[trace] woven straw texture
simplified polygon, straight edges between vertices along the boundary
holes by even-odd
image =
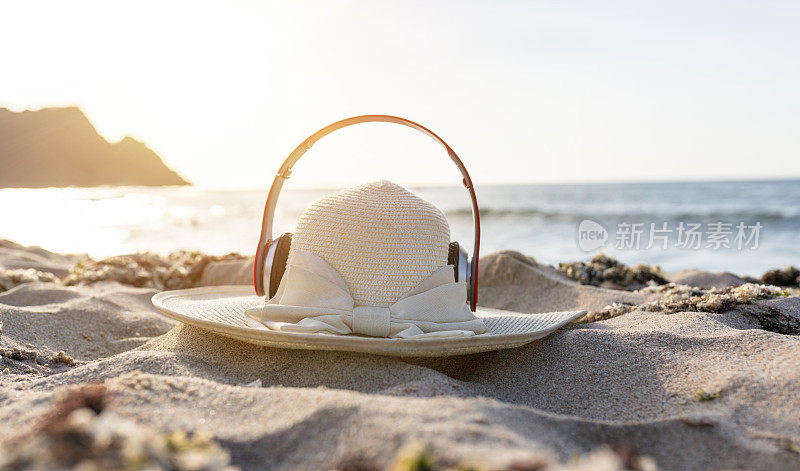
[[[438,269],[446,265],[450,236],[449,226],[443,213],[437,208],[399,185],[385,180],[366,184],[326,196],[314,203],[303,212],[293,233],[289,259],[290,264],[295,250],[300,249],[314,253],[331,265],[342,276],[357,306],[387,307],[394,303]]]
[[[457,355],[517,347],[533,341],[552,333],[565,324],[585,314],[585,311],[560,312],[528,314],[481,308],[475,313],[490,329],[491,333],[465,338],[441,339],[412,339],[367,337],[355,335],[304,334],[270,331],[244,314],[246,309],[263,303],[263,298],[253,295],[251,287],[235,286],[215,286],[157,293],[153,298],[153,304],[162,312],[173,319],[243,341],[260,345],[283,348],[352,351],[394,356],[438,356]]]

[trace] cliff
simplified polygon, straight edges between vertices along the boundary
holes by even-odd
[[[51,187],[117,185],[142,185],[146,186],[185,185],[190,184],[164,164],[159,156],[144,144],[128,136],[116,143],[110,143],[100,136],[81,110],[76,107],[62,108],[48,108],[37,111],[14,112],[0,107],[0,187]]]

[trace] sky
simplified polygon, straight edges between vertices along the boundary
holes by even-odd
[[[442,1],[303,1],[269,2],[55,1],[0,2],[0,106],[18,110],[79,105],[102,135],[112,142],[130,134],[157,152],[167,164],[198,185],[213,187],[260,187],[268,185],[283,159],[308,135],[334,121],[359,114],[392,114],[418,121],[443,137],[459,154],[477,184],[699,180],[800,177],[800,53],[800,3],[771,1],[569,1],[472,2]],[[461,180],[443,150],[427,137],[393,124],[364,124],[336,132],[316,145],[295,168],[292,185],[331,186],[387,178],[406,184],[452,184]]]

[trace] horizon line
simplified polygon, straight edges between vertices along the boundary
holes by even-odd
[[[743,179],[739,178],[699,179],[631,180],[539,182],[507,182],[476,184],[476,188],[485,187],[513,187],[536,186],[583,186],[602,185],[673,184],[728,183],[757,183],[800,182],[800,176],[796,177],[780,178],[771,177]],[[264,185],[246,185],[236,186],[195,184],[183,185],[103,185],[92,187],[71,186],[61,187],[1,187],[0,191],[9,190],[43,190],[66,189],[76,190],[93,189],[130,188],[166,188],[185,189],[194,188],[204,190],[268,190],[271,183],[266,181]],[[287,186],[286,190],[332,190],[357,185],[344,183],[342,184],[333,183],[324,185],[304,184]],[[404,185],[410,188],[461,188],[464,186],[457,184],[435,183],[415,183],[411,182]]]

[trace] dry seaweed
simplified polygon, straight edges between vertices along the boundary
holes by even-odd
[[[782,268],[769,270],[762,275],[761,279],[762,283],[779,286],[795,286],[800,285],[800,269],[793,266],[789,266]]]
[[[71,366],[75,364],[75,360],[71,357],[67,355],[64,351],[60,351],[50,359],[50,363],[62,363]]]
[[[0,357],[10,360],[21,362],[29,362],[39,364],[43,364],[44,362],[39,356],[38,352],[31,350],[27,350],[15,347],[4,349],[0,349]]]
[[[792,293],[784,288],[747,283],[743,285],[720,288],[706,289],[671,283],[645,288],[640,292],[649,293],[659,293],[660,297],[650,302],[638,305],[631,304],[615,303],[599,310],[591,311],[577,322],[586,323],[608,319],[634,311],[643,311],[658,312],[669,314],[680,312],[701,312],[720,313],[730,310],[739,305],[748,304],[756,300],[787,296]]]
[[[52,273],[48,272],[44,272],[30,268],[28,269],[10,269],[0,268],[0,292],[9,290],[20,284],[35,282],[57,282],[58,278]]]
[[[639,264],[634,267],[629,267],[610,256],[601,252],[592,257],[589,262],[572,262],[559,264],[558,269],[571,279],[585,285],[599,286],[610,283],[616,286],[632,290],[641,288],[650,285],[660,285],[668,283],[660,267],[643,264]]]
[[[216,261],[241,260],[247,258],[236,253],[220,256],[210,256],[194,251],[177,251],[164,256],[148,253],[141,253],[115,256],[100,260],[84,260],[75,264],[67,275],[61,279],[53,273],[40,271],[33,269],[8,269],[0,268],[0,293],[24,283],[39,282],[61,283],[67,286],[91,284],[106,281],[114,281],[131,286],[161,289],[181,289],[195,286],[209,262]]]
[[[0,348],[0,367],[2,367],[10,373],[19,374],[30,374],[37,375],[53,373],[53,369],[61,365],[65,365],[71,367],[77,364],[76,360],[69,356],[65,352],[61,351],[51,356],[32,350],[16,347]]]
[[[69,275],[62,281],[67,286],[73,285],[90,284],[103,281],[113,281],[133,286],[160,289],[179,289],[192,287],[196,284],[207,264],[213,261],[234,260],[246,258],[234,253],[223,256],[211,256],[202,254],[198,252],[178,251],[162,257],[151,253],[144,253],[116,256],[100,260],[77,264],[71,269]]]

